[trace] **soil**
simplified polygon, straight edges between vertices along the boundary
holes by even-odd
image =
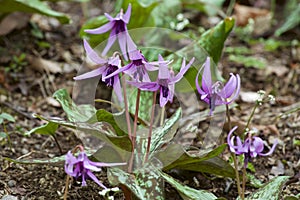
[[[65,187],[66,176],[62,162],[55,165],[29,164],[18,164],[7,161],[4,157],[16,159],[51,158],[64,154],[82,142],[69,130],[61,127],[55,136],[62,150],[61,151],[52,137],[35,134],[24,136],[25,132],[43,123],[32,117],[32,113],[38,113],[48,117],[52,116],[66,117],[62,110],[51,97],[58,88],[66,88],[71,94],[74,83],[72,79],[82,64],[83,46],[78,34],[84,18],[80,3],[68,2],[60,2],[51,6],[59,11],[68,13],[74,22],[70,25],[64,25],[52,26],[48,29],[41,25],[40,29],[44,35],[43,39],[36,38],[32,33],[33,27],[29,24],[20,30],[16,30],[0,38],[1,49],[0,62],[0,98],[1,112],[10,113],[15,119],[16,123],[7,123],[6,127],[10,137],[10,142],[6,139],[0,139],[0,198],[6,195],[11,195],[23,200],[35,200],[62,199]],[[295,50],[292,46],[281,47],[274,51],[265,51],[262,43],[257,43],[247,47],[253,50],[251,55],[265,59],[268,64],[265,69],[258,69],[237,64],[229,59],[230,53],[224,53],[221,59],[219,68],[226,79],[229,73],[238,73],[242,81],[241,96],[237,101],[238,107],[231,110],[232,122],[241,126],[245,125],[255,103],[249,100],[254,93],[245,93],[263,90],[268,94],[273,94],[277,100],[273,103],[265,103],[256,110],[251,127],[258,129],[259,135],[270,144],[278,137],[279,144],[272,156],[256,158],[252,162],[255,167],[255,172],[250,172],[258,179],[265,183],[275,176],[286,175],[291,177],[283,189],[283,196],[290,195],[296,195],[300,193],[300,145],[296,143],[300,138],[300,115],[299,111],[300,103],[300,74],[299,55],[295,57],[291,52]],[[183,183],[197,189],[203,189],[213,192],[216,196],[234,200],[237,196],[235,180],[193,172],[174,170],[169,173]],[[18,70],[6,71],[6,67],[12,62],[12,56],[18,56],[22,53],[43,57],[45,59],[61,63],[69,64],[70,68],[61,73],[54,73],[50,71],[39,70],[28,62]],[[81,187],[81,183],[72,180],[67,199],[104,199],[99,195],[100,187],[90,179],[87,183],[89,187]],[[100,3],[95,0],[87,4],[93,16],[109,12],[113,9],[113,2]],[[226,43],[226,47],[235,47],[246,46],[245,42],[232,32]],[[166,183],[165,188],[166,199],[181,199],[176,190]],[[105,99],[110,96],[111,90],[100,84],[97,95]],[[282,40],[289,41],[299,36],[299,30],[293,30],[279,38]],[[110,186],[106,176],[106,169],[96,175],[106,186]],[[209,124],[209,120],[203,120],[198,125],[200,133],[205,131]],[[252,185],[246,185],[246,195],[255,190]],[[43,40],[51,45],[47,48],[43,48],[39,44]],[[123,192],[115,194],[115,199],[124,199]],[[223,138],[225,143],[228,130],[225,124]],[[225,159],[229,158],[228,149],[221,155]],[[293,112],[277,117],[281,114],[298,108],[298,112]],[[170,106],[167,112],[172,113],[174,109]],[[206,109],[206,105],[202,104],[199,108]],[[40,21],[47,19],[43,17]],[[200,142],[195,139],[195,143]]]

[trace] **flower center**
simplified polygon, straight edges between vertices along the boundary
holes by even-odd
[[[106,75],[104,76],[108,76],[114,72],[118,69],[118,67],[113,65],[109,65],[107,66]],[[113,86],[114,84],[114,76],[110,77],[112,78],[108,78],[104,80],[104,81],[107,86]]]
[[[137,80],[142,81],[145,74],[146,74],[146,70],[142,61],[142,59],[137,59],[139,60],[134,60],[133,59],[132,64],[136,66],[136,70],[133,74],[133,77]]]
[[[115,23],[114,28],[116,32],[116,34],[118,34],[122,32],[126,31],[126,26],[123,20],[119,19],[121,20],[116,20]]]

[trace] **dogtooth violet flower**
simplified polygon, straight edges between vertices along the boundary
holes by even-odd
[[[247,164],[251,159],[252,158],[259,156],[267,156],[273,153],[278,142],[277,139],[274,143],[269,152],[265,153],[261,153],[264,149],[264,141],[259,137],[248,134],[248,136],[243,143],[240,137],[236,136],[230,137],[237,128],[237,126],[235,126],[229,133],[227,138],[227,142],[229,146],[231,152],[232,152],[238,155],[244,154],[245,157],[244,162],[245,166],[247,166]]]
[[[105,189],[107,189],[97,178],[92,172],[93,171],[97,172],[101,171],[101,167],[108,167],[124,165],[127,163],[110,163],[94,162],[90,160],[87,156],[85,152],[81,151],[78,155],[78,157],[73,156],[73,155],[70,150],[66,155],[66,159],[64,168],[66,173],[71,176],[76,178],[76,179],[80,177],[82,178],[82,186],[86,186],[86,178],[90,178],[100,186]]]
[[[108,78],[108,76],[117,70],[121,67],[121,61],[119,57],[120,56],[111,57],[106,60],[107,59],[100,58],[97,54],[90,46],[86,40],[84,40],[84,47],[88,58],[89,58],[98,65],[100,66],[100,67],[84,74],[77,76],[72,79],[77,80],[81,80],[89,78],[98,77],[96,76],[102,75],[102,82],[106,83],[107,86],[112,86],[120,102],[123,100],[121,87],[120,80],[118,74],[115,75]]]
[[[210,110],[210,115],[211,115],[215,108],[215,106],[227,104],[229,104],[235,100],[238,96],[240,91],[240,78],[238,74],[234,75],[235,74],[230,73],[230,78],[226,84],[225,83],[225,87],[222,82],[218,81],[214,83],[212,82],[212,78],[210,66],[210,59],[208,56],[204,64],[204,68],[202,78],[202,83],[201,87],[199,86],[198,79],[201,70],[200,69],[196,77],[196,87],[200,95],[201,100],[202,100],[208,104],[209,104]]]
[[[161,55],[159,55],[159,62],[161,62],[159,65],[158,77],[156,81],[154,82],[137,82],[131,81],[128,83],[137,87],[142,90],[153,91],[160,91],[160,106],[163,107],[167,104],[168,101],[171,102],[173,101],[175,87],[175,83],[181,80],[183,76],[190,67],[194,61],[193,57],[187,65],[185,59],[183,59],[182,65],[179,73],[175,76],[174,77],[174,72],[169,70],[167,65],[171,62],[167,63],[163,60],[163,59]]]
[[[128,42],[132,41],[127,29],[127,25],[130,19],[131,13],[131,4],[129,4],[126,13],[124,14],[122,8],[119,14],[114,18],[108,14],[106,12],[105,14],[106,18],[110,21],[108,23],[98,28],[94,29],[90,29],[84,30],[86,33],[93,34],[101,34],[107,32],[111,30],[108,40],[107,44],[102,53],[102,56],[106,55],[106,54],[114,43],[116,39],[118,39],[119,45],[122,53],[126,61],[127,60],[128,60],[126,48]]]
[[[125,66],[119,69],[107,77],[108,78],[116,75],[121,72],[123,72],[126,74],[127,74],[132,77],[135,81],[140,82],[149,82],[151,81],[148,74],[148,71],[153,71],[158,70],[158,67],[155,66],[158,65],[162,63],[166,63],[166,61],[160,61],[148,62],[143,55],[140,50],[134,50],[130,52],[129,51],[129,55],[131,62]]]

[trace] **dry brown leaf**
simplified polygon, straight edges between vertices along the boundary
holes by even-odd
[[[19,12],[15,12],[11,14],[10,14],[3,19],[0,23],[0,35],[6,35],[16,29],[20,29],[26,26],[30,18],[30,14],[23,13]]]
[[[41,72],[45,71],[43,70],[53,73],[63,73],[62,66],[64,64],[56,62],[44,59],[39,57],[35,57],[30,55],[26,55],[28,56],[26,57],[32,68]]]

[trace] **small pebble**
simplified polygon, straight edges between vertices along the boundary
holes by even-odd
[[[3,196],[0,200],[18,200],[18,198],[14,196],[10,195],[5,195],[7,196]]]
[[[10,187],[14,187],[16,185],[16,181],[14,180],[9,180],[8,183],[9,188]]]

